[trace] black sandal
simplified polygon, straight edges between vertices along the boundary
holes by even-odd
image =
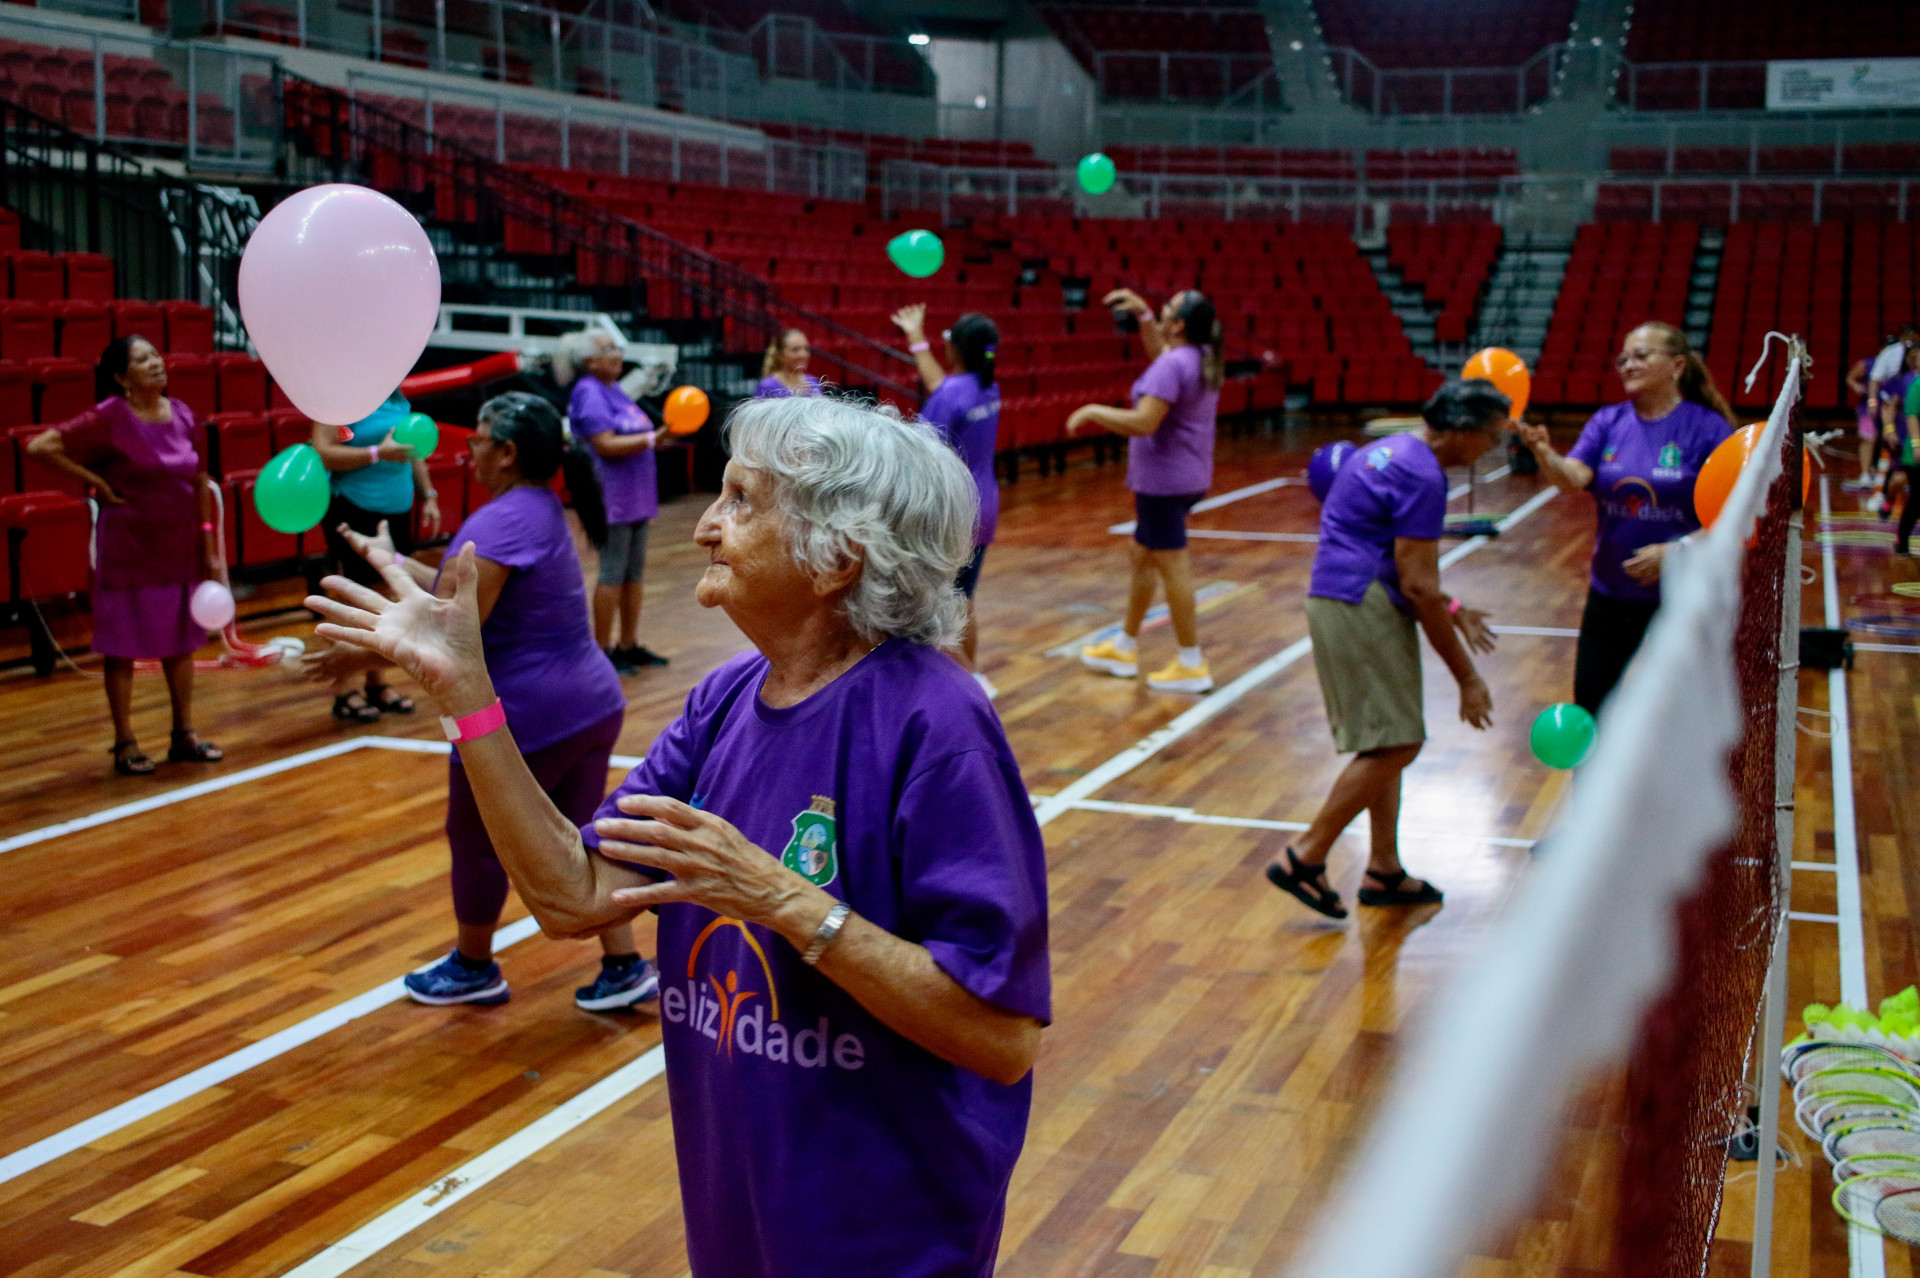
[[[116,773],[123,776],[148,776],[154,774],[156,767],[152,760],[138,749],[136,741],[129,739],[116,742],[108,751],[113,757],[113,766]]]
[[[331,714],[338,721],[363,724],[377,722],[382,716],[381,709],[367,701],[361,692],[355,690],[334,696]],[[359,704],[353,704],[355,698],[359,698]]]
[[[193,729],[173,731],[167,758],[169,763],[215,763],[224,760],[224,753],[217,745],[199,741]]]
[[[1345,919],[1348,913],[1336,892],[1326,883],[1326,864],[1311,866],[1301,863],[1290,844],[1285,850],[1289,868],[1284,870],[1277,864],[1268,864],[1265,873],[1270,882],[1316,912],[1333,919]]]
[[[405,695],[394,693],[386,684],[367,684],[364,695],[368,703],[383,713],[407,715],[414,713],[416,706],[413,700]]]
[[[1365,876],[1379,882],[1379,887],[1362,886],[1357,893],[1360,904],[1377,907],[1416,906],[1442,903],[1444,894],[1431,883],[1420,879],[1410,879],[1405,870],[1383,873],[1368,869]],[[1409,882],[1419,885],[1417,889],[1406,889]]]

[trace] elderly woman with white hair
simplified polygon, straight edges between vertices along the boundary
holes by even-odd
[[[638,642],[648,523],[659,511],[655,452],[661,436],[647,416],[618,384],[626,358],[619,342],[605,331],[583,330],[563,336],[553,362],[554,381],[562,387],[572,386],[567,414],[572,434],[588,441],[607,507],[608,537],[601,551],[592,608],[595,639],[618,670],[627,675],[646,665],[666,665],[668,660]],[[616,617],[620,641],[614,642]]]
[[[947,654],[966,616],[954,579],[970,555],[978,499],[966,468],[927,425],[827,397],[751,401],[732,415],[725,484],[695,534],[711,558],[696,597],[725,610],[755,647],[712,672],[583,832],[548,802],[515,748],[481,652],[471,559],[455,559],[437,596],[391,571],[395,599],[331,578],[322,633],[379,652],[409,670],[450,717],[490,835],[519,892],[549,933],[577,937],[657,909],[664,1042],[691,1267],[694,1276],[895,1274],[980,1276],[993,1272],[1009,1178],[1025,1137],[1033,1064],[1050,1011],[1044,850],[1018,768],[983,692]]]

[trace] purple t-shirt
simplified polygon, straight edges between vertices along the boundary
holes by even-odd
[[[486,663],[518,747],[524,754],[549,746],[597,724],[626,706],[617,672],[594,642],[580,564],[560,500],[547,486],[517,486],[492,499],[466,519],[450,543],[444,564],[471,542],[477,555],[512,569],[481,631]]]
[[[1208,388],[1203,377],[1201,348],[1185,344],[1163,351],[1134,384],[1130,393],[1136,406],[1141,396],[1152,396],[1170,405],[1167,414],[1152,435],[1131,437],[1129,445],[1128,487],[1137,494],[1171,496],[1205,493],[1212,480],[1216,420],[1219,392]]]
[[[1320,534],[1311,575],[1309,594],[1359,604],[1372,581],[1381,581],[1394,605],[1405,613],[1412,610],[1400,592],[1394,545],[1397,538],[1438,541],[1444,530],[1447,487],[1444,472],[1428,443],[1415,434],[1398,434],[1356,448],[1332,481],[1322,510]]]
[[[775,376],[770,375],[763,378],[756,386],[754,398],[779,398],[792,397],[796,394]],[[822,384],[820,379],[810,374],[803,375],[807,389],[805,394],[809,396],[820,395]]]
[[[975,546],[990,545],[994,540],[999,508],[998,481],[994,466],[1001,400],[998,385],[982,387],[977,375],[965,372],[947,376],[929,397],[921,411],[922,418],[936,427],[944,440],[957,452],[974,478],[979,496],[979,513],[975,536]]]
[[[696,1278],[843,1278],[852,1275],[988,1278],[994,1266],[1009,1179],[1025,1138],[1032,1077],[1006,1087],[940,1059],[889,1029],[770,930],[685,903],[659,906],[660,1009],[689,1257]],[[801,704],[774,710],[759,695],[769,665],[758,653],[741,654],[710,674],[597,815],[617,817],[616,799],[632,793],[668,795],[725,818],[747,837],[890,933],[926,947],[945,974],[990,1004],[1045,1021],[1051,1017],[1044,849],[1030,803],[998,719],[972,679],[945,653],[893,638]]]
[[[1630,401],[1605,407],[1591,417],[1568,456],[1594,470],[1594,480],[1590,487],[1598,507],[1598,525],[1591,571],[1591,588],[1613,598],[1651,602],[1660,600],[1659,582],[1641,583],[1626,574],[1623,565],[1640,547],[1674,541],[1701,527],[1692,502],[1697,473],[1715,447],[1732,432],[1726,420],[1712,410],[1686,400],[1656,422],[1639,418]]]
[[[607,458],[593,452],[593,461],[602,486],[609,524],[626,524],[652,519],[658,512],[657,462],[654,450],[646,449],[622,458]],[[617,386],[585,374],[574,383],[567,414],[573,433],[584,438],[610,431],[623,436],[650,432],[655,428],[645,413]]]

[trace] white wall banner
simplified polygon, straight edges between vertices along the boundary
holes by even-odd
[[[1920,58],[1879,58],[1862,60],[1844,59],[1773,61],[1768,62],[1766,106],[1771,110],[1920,108]]]

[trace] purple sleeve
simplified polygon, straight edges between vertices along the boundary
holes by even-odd
[[[895,843],[900,848],[903,902],[899,931],[904,938],[925,945],[940,968],[968,991],[996,1006],[1046,1022],[1051,1019],[1044,854],[1031,803],[1012,765],[986,750],[969,750],[941,760],[908,779],[894,818]]]
[[[1134,385],[1136,403],[1140,396],[1151,396],[1161,400],[1171,406],[1179,401],[1183,388],[1182,370],[1172,351],[1165,351],[1153,361]]]
[[[528,569],[541,558],[541,548],[529,533],[525,522],[510,508],[513,504],[496,500],[476,511],[462,526],[443,557],[443,562],[450,562],[468,543],[473,545],[477,556],[513,569]]]
[[[1596,414],[1588,421],[1575,445],[1565,455],[1568,459],[1578,461],[1597,473],[1601,463],[1601,456],[1610,433],[1613,419],[1610,414]]]
[[[1391,526],[1395,538],[1437,541],[1445,531],[1446,489],[1445,475],[1436,465],[1432,473],[1418,473],[1409,468],[1400,479],[1391,497]]]
[[[625,796],[639,794],[670,797],[685,802],[691,801],[698,770],[698,752],[694,745],[696,733],[689,720],[694,711],[691,704],[651,744],[642,760],[607,797],[582,829],[583,843],[590,848],[598,848],[601,840],[592,823],[601,818],[621,816],[616,802]],[[657,878],[665,878],[664,873],[634,864],[633,869]]]
[[[590,436],[614,429],[616,424],[605,395],[595,393],[589,378],[583,376],[576,383],[569,401],[568,417],[570,429],[577,435]]]

